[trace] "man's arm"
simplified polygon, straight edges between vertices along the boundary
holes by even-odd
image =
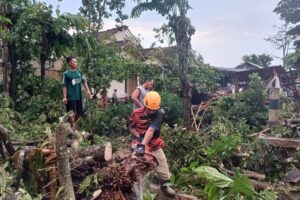
[[[64,72],[63,77],[62,83],[63,85],[63,103],[66,104],[67,104],[67,89],[66,84],[67,86],[66,76]]]
[[[161,111],[157,111],[159,112],[157,113],[155,119],[153,119],[150,123],[149,127],[146,132],[145,135],[144,139],[142,143],[143,145],[147,146],[148,144],[151,140],[154,134],[155,130],[160,130],[161,125],[163,121],[163,115]]]
[[[91,93],[87,84],[87,81],[85,80],[84,79],[83,84],[87,97],[90,98],[91,98]]]
[[[67,88],[65,85],[63,88],[63,103],[66,104],[67,102]]]
[[[140,91],[137,87],[132,94],[131,97],[131,98],[134,104],[138,106],[138,107],[142,107],[143,105],[138,99],[138,98],[140,94]]]
[[[154,134],[155,130],[154,128],[150,127],[149,127],[146,132],[144,138],[142,142],[143,145],[147,146],[150,141],[152,138]]]

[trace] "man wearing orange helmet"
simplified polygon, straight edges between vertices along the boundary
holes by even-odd
[[[166,195],[170,197],[175,197],[175,191],[167,185],[169,181],[171,175],[169,171],[169,167],[167,161],[167,159],[162,148],[164,147],[164,140],[160,136],[160,128],[163,121],[163,111],[160,109],[161,105],[161,97],[156,91],[152,91],[147,93],[143,100],[144,106],[134,110],[131,116],[131,123],[129,128],[131,132],[135,137],[132,143],[134,150],[137,155],[144,155],[146,151],[146,153],[151,153],[158,160],[158,165],[155,169],[157,176],[160,181],[161,185],[161,189],[164,193]],[[135,199],[140,199],[139,197]]]

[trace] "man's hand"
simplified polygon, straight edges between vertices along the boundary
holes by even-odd
[[[92,96],[90,91],[86,91],[86,95],[88,99],[92,99]]]
[[[63,98],[63,103],[66,104],[67,104],[67,99],[65,98]]]
[[[129,128],[130,132],[137,138],[141,137],[140,136],[140,135],[137,130],[133,128]]]
[[[144,156],[145,152],[145,146],[141,144],[137,144],[137,146],[134,151],[135,153],[135,155],[140,156]]]

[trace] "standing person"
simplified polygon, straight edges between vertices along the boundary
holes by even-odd
[[[82,74],[77,68],[77,60],[75,57],[71,56],[66,59],[69,69],[64,72],[63,75],[63,102],[66,106],[68,112],[69,111],[73,110],[75,114],[74,115],[70,122],[73,130],[76,130],[76,125],[75,125],[77,121],[83,113],[82,96],[82,84],[84,88],[87,96],[89,99],[91,96],[91,94],[85,78]]]
[[[137,87],[134,91],[131,96],[131,98],[133,102],[133,110],[135,110],[137,108],[144,106],[143,100],[146,94],[152,89],[154,84],[154,80],[151,78],[146,78],[143,83],[143,84]]]
[[[171,175],[169,171],[169,167],[167,161],[167,159],[162,148],[164,147],[164,140],[160,136],[160,129],[163,122],[163,113],[160,108],[161,102],[161,98],[159,94],[155,91],[151,91],[146,94],[143,101],[145,106],[143,106],[134,110],[131,116],[131,123],[129,129],[131,133],[136,137],[131,144],[138,155],[143,155],[146,153],[150,153],[155,156],[158,162],[158,165],[155,169],[155,171],[160,183],[162,192],[169,197],[175,197],[175,191],[167,185],[169,181]],[[142,200],[142,193],[141,184],[137,185],[139,186],[134,186],[135,190],[133,200]]]
[[[117,89],[114,89],[114,91],[112,95],[112,104],[116,104],[115,103],[117,104],[117,97],[118,99],[117,94]]]

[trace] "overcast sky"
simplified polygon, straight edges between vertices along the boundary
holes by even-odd
[[[189,12],[188,15],[196,29],[196,33],[192,38],[192,47],[200,53],[204,58],[205,62],[218,67],[234,67],[241,63],[241,59],[243,55],[254,54],[259,54],[266,53],[272,56],[280,56],[281,52],[277,50],[269,43],[264,40],[270,35],[275,35],[276,29],[272,26],[276,25],[280,27],[283,23],[273,11],[279,0],[189,0],[192,8]],[[164,19],[155,12],[145,12],[141,17],[127,20],[123,23],[127,25],[133,34],[140,37],[143,47],[148,48],[155,41],[153,28],[158,28],[164,23]],[[62,3],[55,0],[42,0],[51,4],[55,7],[59,6],[62,13],[64,12],[77,13],[81,4],[81,0],[62,0]],[[105,21],[104,29],[111,28],[115,26],[113,19]],[[133,5],[130,0],[128,0],[125,12],[129,13]],[[281,60],[275,59],[272,64],[281,64]]]

